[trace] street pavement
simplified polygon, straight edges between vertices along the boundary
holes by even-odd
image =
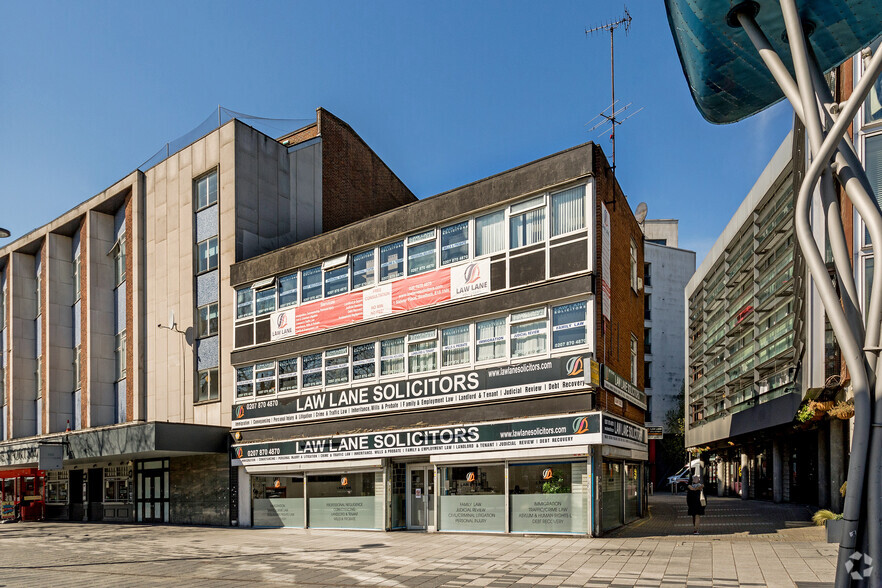
[[[23,523],[0,525],[0,587],[47,585],[96,587],[105,586],[390,586],[394,587],[479,586],[646,586],[790,587],[813,588],[832,585],[837,547],[824,542],[823,529],[806,526],[810,511],[804,507],[727,499],[710,498],[701,536],[692,535],[690,519],[686,516],[684,496],[657,495],[651,498],[651,516],[597,539],[556,536],[509,536],[485,534],[440,534],[278,529],[255,529],[68,523]]]

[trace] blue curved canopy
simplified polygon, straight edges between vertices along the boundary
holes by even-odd
[[[706,120],[718,124],[736,122],[757,113],[782,99],[783,95],[744,30],[727,24],[727,14],[742,0],[665,0],[668,19],[683,69],[696,105]],[[821,69],[826,72],[836,67],[869,43],[882,31],[882,0],[796,0],[796,4],[807,31],[813,30],[809,38]],[[756,21],[793,75],[789,46],[783,39],[785,28],[778,0],[759,0]]]

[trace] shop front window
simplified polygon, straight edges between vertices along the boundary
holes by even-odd
[[[628,523],[636,519],[640,516],[641,489],[640,478],[641,466],[633,463],[627,463],[624,465],[625,499],[625,522]]]
[[[365,473],[346,473],[323,475],[308,475],[307,480],[309,527],[324,528],[378,529],[383,527],[385,515],[381,497],[377,497],[375,491],[376,486],[382,483],[382,473],[369,472]]]
[[[439,530],[450,531],[505,532],[505,467],[500,465],[460,466],[440,468],[441,484],[441,494],[439,504]]]
[[[623,464],[618,462],[608,462],[604,461],[602,467],[602,528],[604,531],[615,528],[623,524],[623,503],[622,499],[623,487]]]
[[[511,510],[511,531],[529,533],[586,533],[588,500],[587,485],[587,462],[561,463],[512,464],[509,468],[509,486]]]
[[[305,512],[303,476],[252,476],[251,483],[253,500],[252,505],[252,518],[254,527],[292,527],[303,528]]]

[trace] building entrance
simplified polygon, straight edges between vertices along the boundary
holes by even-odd
[[[407,528],[415,530],[426,530],[428,526],[434,526],[434,489],[435,483],[434,468],[427,464],[414,464],[407,467],[407,502],[406,506],[407,518]]]

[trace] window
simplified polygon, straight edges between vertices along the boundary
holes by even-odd
[[[648,355],[652,354],[652,340],[651,336],[652,330],[651,328],[644,328],[644,354]]]
[[[332,385],[346,383],[349,381],[349,356],[348,347],[342,347],[336,349],[325,351],[325,385]]]
[[[432,330],[416,333],[408,337],[408,373],[419,373],[433,371],[437,368],[437,333],[433,328]]]
[[[476,257],[493,254],[503,250],[505,241],[504,211],[498,211],[475,219],[475,253]]]
[[[587,340],[586,320],[587,304],[583,301],[572,303],[552,308],[552,330],[553,348],[557,349],[586,344]]]
[[[381,341],[381,375],[390,375],[404,372],[404,357],[405,345],[403,337]]]
[[[323,382],[322,374],[323,370],[322,361],[322,353],[317,353],[304,356],[302,359],[303,365],[302,388],[321,386]]]
[[[644,388],[652,388],[651,381],[652,362],[648,361],[644,363]]]
[[[217,176],[217,170],[206,175],[196,181],[196,200],[197,210],[201,209],[216,203],[218,195]]]
[[[501,359],[506,357],[506,339],[505,335],[506,329],[506,322],[505,318],[498,318],[476,323],[476,361],[484,361],[496,359]]]
[[[74,390],[79,390],[81,387],[81,379],[80,377],[81,369],[80,346],[78,345],[74,347],[73,371],[74,371],[73,377],[74,381]]]
[[[278,361],[279,386],[279,393],[291,392],[297,389],[298,358],[294,357]]]
[[[80,282],[81,266],[81,259],[78,254],[73,260],[72,269],[72,275],[74,294],[74,301],[80,300],[81,296],[81,286]]]
[[[442,330],[442,366],[452,366],[469,363],[470,361],[470,330],[469,325],[462,325]]]
[[[219,399],[219,393],[218,368],[212,368],[198,371],[198,392],[197,401],[200,402]]]
[[[352,374],[353,380],[357,380],[369,378],[374,378],[376,371],[375,359],[376,355],[376,343],[369,343],[367,344],[357,345],[353,346],[352,353]]]
[[[570,232],[585,228],[585,200],[584,196],[585,190],[582,185],[581,186],[551,195],[551,236],[555,237]]]
[[[544,197],[539,197],[513,205],[510,210],[510,248],[513,249],[534,244],[543,241],[545,237],[545,205]]]
[[[276,391],[276,369],[275,362],[271,361],[258,364],[254,366],[255,386],[255,390],[258,397],[262,396],[273,395]]]
[[[630,277],[631,287],[634,291],[638,291],[637,278],[638,278],[637,271],[637,261],[638,257],[637,250],[637,246],[633,238],[630,241]]]
[[[374,253],[374,249],[352,255],[351,266],[351,286],[353,290],[373,285],[375,280]]]
[[[251,287],[237,290],[237,319],[245,318],[253,316],[254,311],[253,306],[253,291]]]
[[[469,223],[467,221],[441,228],[441,264],[442,266],[458,262],[469,258]]]
[[[114,246],[111,252],[113,257],[115,285],[119,285],[126,280],[126,268],[125,245],[125,238],[123,235]]]
[[[281,277],[278,279],[278,308],[280,309],[292,306],[297,303],[297,274],[296,273]]]
[[[115,336],[115,381],[123,380],[126,376],[126,352],[127,340],[126,331],[122,331]]]
[[[638,351],[638,343],[637,339],[635,335],[631,334],[630,365],[630,376],[631,382],[635,385],[637,385],[637,379],[638,359],[637,355]]]
[[[644,320],[648,321],[652,320],[651,317],[651,294],[644,294]]]
[[[245,398],[253,396],[254,392],[254,386],[253,382],[254,370],[254,366],[246,366],[236,369],[236,398]]]
[[[537,310],[514,313],[511,317],[510,335],[511,357],[520,357],[545,353],[547,346],[547,327],[546,310],[542,308]]]
[[[645,412],[645,422],[649,423],[653,422],[652,413],[653,398],[652,395],[647,395],[646,400],[647,408]]]
[[[275,310],[276,296],[276,291],[275,287],[258,290],[255,293],[255,311],[258,316],[271,313]]]
[[[218,266],[218,238],[214,236],[197,244],[197,272],[201,273],[216,269]]]
[[[396,278],[404,275],[404,241],[400,241],[389,244],[380,247],[380,282]]]
[[[316,266],[302,271],[301,301],[304,303],[322,298],[322,270],[320,266]]]
[[[429,271],[434,270],[436,266],[436,247],[435,230],[431,229],[422,233],[414,235],[408,237],[407,241],[408,245],[407,254],[407,271],[408,275],[413,275]]]
[[[213,303],[197,308],[197,338],[212,336],[218,334],[218,303]]]
[[[324,296],[329,297],[348,292],[348,286],[349,268],[345,264],[344,266],[328,270],[324,272]]]

